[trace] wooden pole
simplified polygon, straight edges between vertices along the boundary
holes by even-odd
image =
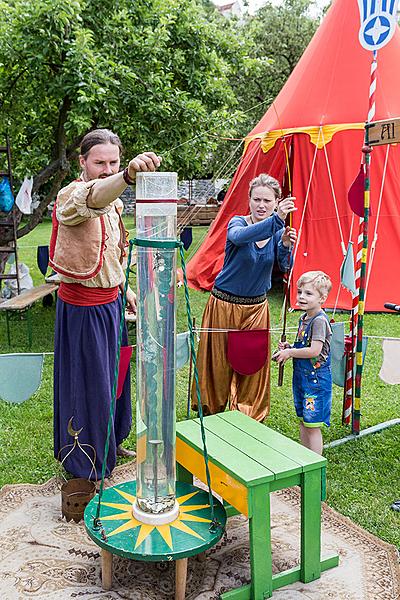
[[[193,362],[192,351],[192,347],[190,344],[190,349],[189,370],[188,386],[187,399],[187,419],[191,418],[190,417],[191,392],[192,378]],[[195,330],[196,324],[196,319],[197,318],[193,317],[193,330]]]
[[[102,588],[106,591],[111,590],[112,584],[113,559],[112,553],[104,549],[101,550],[102,564]]]
[[[186,558],[176,560],[176,583],[175,600],[185,600],[186,590],[187,571],[187,567],[188,559]]]

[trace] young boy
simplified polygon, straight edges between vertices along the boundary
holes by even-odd
[[[332,396],[332,379],[330,363],[330,343],[332,332],[328,318],[322,307],[332,287],[331,279],[323,271],[311,271],[303,274],[297,282],[297,302],[300,308],[305,311],[300,320],[296,339],[293,346],[285,342],[279,342],[279,349],[274,355],[274,360],[284,364],[289,358],[293,358],[293,391],[296,413],[300,420],[300,438],[303,445],[322,455],[323,443],[321,429],[322,425],[330,426],[330,419]]]

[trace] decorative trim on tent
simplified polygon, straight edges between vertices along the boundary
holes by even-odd
[[[346,123],[342,124],[338,124],[319,126],[313,126],[275,130],[261,133],[251,136],[245,138],[244,153],[246,152],[248,144],[256,139],[261,139],[261,148],[264,153],[266,153],[273,148],[277,140],[286,135],[290,135],[296,133],[307,133],[310,137],[310,141],[320,149],[330,142],[335,134],[338,132],[348,130],[363,130],[365,126],[365,123]]]

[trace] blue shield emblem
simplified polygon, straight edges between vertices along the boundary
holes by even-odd
[[[358,0],[360,15],[361,25],[359,33],[359,40],[362,46],[368,50],[375,51],[383,47],[390,41],[394,34],[397,21],[397,14],[398,0]]]

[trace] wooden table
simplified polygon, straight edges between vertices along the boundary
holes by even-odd
[[[30,314],[30,308],[35,302],[48,296],[57,291],[59,284],[57,283],[46,283],[44,284],[24,291],[20,294],[1,303],[0,304],[0,310],[5,310],[6,318],[8,345],[11,346],[10,327],[9,323],[10,319],[10,313],[15,312],[21,313],[26,311],[27,316],[28,343],[30,348],[32,344],[32,328]]]
[[[249,517],[251,584],[222,594],[222,600],[260,600],[271,597],[273,590],[297,581],[308,582],[318,579],[323,571],[338,565],[338,555],[321,560],[321,499],[324,499],[326,459],[238,411],[233,411],[205,417],[206,438],[212,489],[229,504],[228,515],[241,513]],[[299,485],[301,489],[301,516],[300,565],[284,572],[272,575],[270,516],[270,492]],[[178,480],[191,482],[193,475],[206,482],[200,426],[199,419],[177,422],[177,441],[176,445]]]

